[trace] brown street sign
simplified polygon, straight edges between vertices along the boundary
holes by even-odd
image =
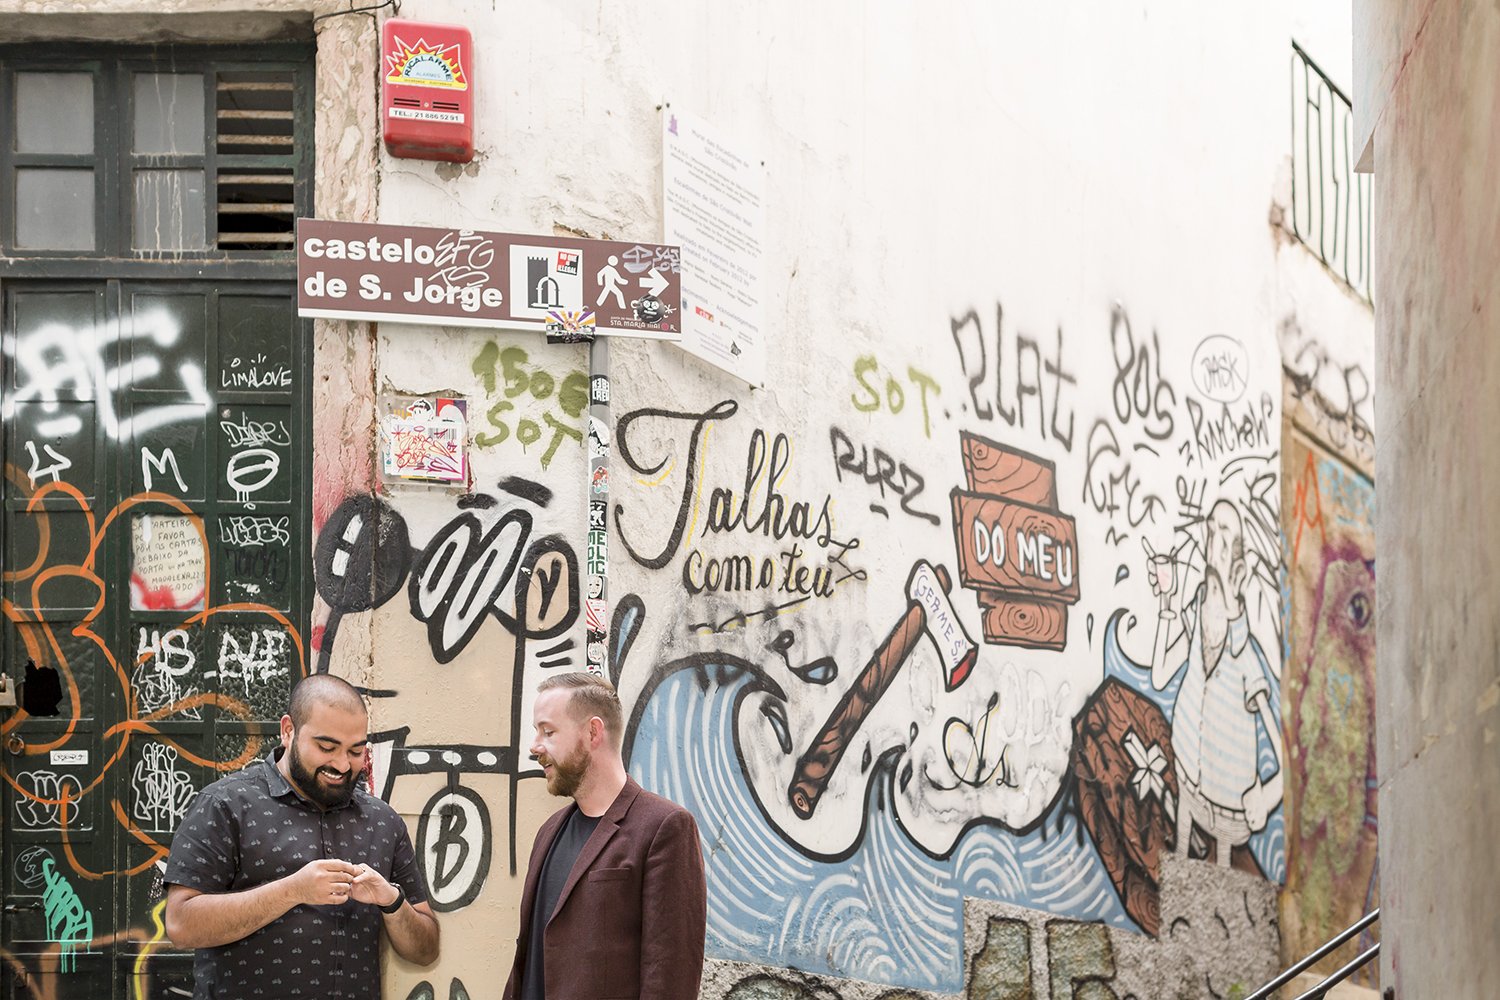
[[[300,219],[297,226],[299,316],[537,330],[565,334],[593,333],[677,340],[679,336],[681,256],[678,246],[423,227],[415,227]]]

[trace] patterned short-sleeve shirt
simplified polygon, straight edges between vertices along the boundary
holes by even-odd
[[[334,859],[367,864],[402,889],[414,904],[427,898],[406,826],[394,809],[359,787],[346,805],[325,811],[302,799],[275,767],[279,750],[243,770],[203,788],[174,836],[164,881],[208,893],[243,891],[292,875],[312,860]],[[220,947],[197,949],[194,966],[196,1000],[238,1000],[242,998],[338,998],[342,1000],[379,1000],[379,942],[382,914],[376,906],[350,900],[336,906],[299,905],[243,939]]]

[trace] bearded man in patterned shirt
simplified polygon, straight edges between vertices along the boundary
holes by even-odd
[[[429,904],[404,822],[388,804],[366,793],[361,782],[369,716],[357,690],[339,678],[321,673],[302,680],[293,690],[288,711],[281,720],[281,746],[258,762],[201,790],[175,834],[167,867],[166,932],[176,946],[196,949],[194,998],[338,998],[379,1000],[379,941],[382,928],[398,955],[421,966],[437,960],[440,930]]]

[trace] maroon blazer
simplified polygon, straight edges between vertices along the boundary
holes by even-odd
[[[706,922],[706,886],[698,832],[691,814],[677,804],[644,790],[630,777],[582,849],[544,931],[543,956],[526,954],[540,872],[551,844],[576,804],[571,804],[548,819],[539,831],[531,854],[522,897],[516,955],[503,1000],[515,1000],[526,962],[544,960],[546,1000],[697,1000],[704,957]]]

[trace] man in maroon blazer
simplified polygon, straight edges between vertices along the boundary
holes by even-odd
[[[542,824],[533,847],[523,891],[515,961],[503,1000],[580,1000],[628,998],[643,1000],[697,1000],[704,956],[706,917],[706,888],[698,831],[690,812],[643,789],[626,774],[620,751],[624,716],[614,688],[602,678],[584,672],[551,676],[539,686],[534,711],[533,757],[543,766],[549,792],[575,801]]]

